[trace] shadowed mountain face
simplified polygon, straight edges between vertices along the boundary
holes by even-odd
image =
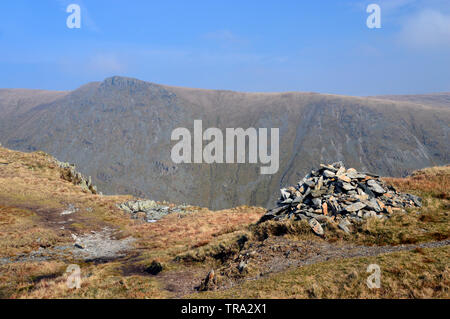
[[[91,83],[71,92],[21,91],[31,102],[20,108],[13,106],[20,99],[14,89],[15,98],[11,97],[11,90],[0,90],[0,141],[7,147],[22,150],[43,150],[55,156],[60,160],[74,162],[85,175],[91,175],[94,183],[105,193],[129,193],[144,197],[178,203],[184,202],[217,209],[245,204],[269,207],[277,197],[281,186],[294,184],[306,173],[321,163],[342,160],[347,167],[376,172],[385,175],[400,176],[422,167],[447,164],[450,158],[449,133],[450,109],[446,107],[374,98],[364,98],[308,93],[246,93],[179,88],[157,85],[129,78],[113,77],[101,82]],[[225,128],[280,128],[280,169],[275,175],[260,175],[260,164],[174,164],[169,156],[174,143],[170,139],[172,130],[178,127],[186,127],[192,131],[195,118],[203,120],[203,128],[216,127],[225,132]]]

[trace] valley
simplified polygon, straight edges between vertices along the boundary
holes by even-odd
[[[0,143],[9,148],[22,151],[42,150],[63,161],[73,163],[106,194],[128,194],[160,201],[164,200],[177,204],[192,204],[216,210],[245,205],[250,205],[271,208],[280,188],[291,185],[320,163],[330,163],[341,161],[358,170],[375,172],[385,176],[403,177],[419,168],[448,164],[450,160],[449,132],[450,110],[444,102],[446,94],[438,95],[438,102],[426,104],[431,99],[425,96],[418,104],[407,97],[391,100],[374,97],[355,97],[326,94],[294,92],[278,93],[249,93],[195,89],[165,86],[124,77],[112,77],[100,82],[92,82],[73,91],[55,92],[24,90],[0,90]],[[171,140],[171,134],[175,128],[191,128],[195,120],[201,120],[204,128],[216,128],[223,132],[228,128],[279,128],[279,170],[274,174],[260,175],[260,163],[205,163],[193,164],[172,162],[171,151],[177,142]]]

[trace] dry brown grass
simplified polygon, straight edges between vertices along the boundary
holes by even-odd
[[[132,196],[100,196],[83,192],[81,188],[61,179],[59,170],[47,154],[39,152],[29,154],[7,150],[0,147],[0,258],[27,254],[40,248],[73,243],[70,233],[82,234],[108,226],[122,231],[122,237],[132,236],[136,238],[132,255],[104,264],[82,263],[82,287],[78,290],[68,289],[66,285],[68,261],[25,262],[0,265],[0,298],[165,298],[173,296],[158,279],[139,272],[125,272],[130,267],[141,269],[155,259],[163,263],[165,273],[205,270],[240,251],[243,241],[259,241],[271,236],[283,236],[299,240],[321,240],[312,234],[307,224],[298,222],[253,224],[265,213],[265,209],[245,206],[214,212],[194,206],[189,212],[172,214],[153,224],[133,220],[116,207],[117,203],[130,200]],[[399,253],[370,258],[360,258],[329,262],[291,270],[266,279],[244,284],[242,289],[199,295],[205,297],[367,297],[448,297],[448,248],[431,250],[420,249],[413,253]],[[401,244],[445,239],[449,237],[449,188],[448,167],[422,170],[405,179],[385,179],[403,191],[414,193],[424,198],[424,207],[404,214],[396,213],[387,221],[370,220],[356,228],[354,234],[348,236],[334,226],[326,229],[328,241],[354,241],[369,245]],[[386,286],[377,292],[367,291],[359,280],[365,278],[365,268],[368,262],[378,262],[385,273]],[[71,203],[80,210],[70,217],[73,221],[60,230],[61,213]]]
[[[442,248],[426,249],[413,252],[401,252],[382,255],[375,257],[365,257],[351,258],[328,262],[324,262],[293,269],[257,280],[247,281],[240,286],[227,290],[202,293],[191,295],[190,298],[442,298],[446,299],[450,298],[450,270],[449,265],[450,247],[446,246]],[[366,283],[367,277],[371,274],[366,272],[367,268],[371,264],[378,264],[381,269],[381,289],[369,289]]]
[[[138,248],[150,251],[158,251],[163,250],[169,256],[173,256],[189,248],[205,246],[212,240],[222,234],[242,230],[248,227],[248,225],[255,222],[261,217],[265,210],[261,208],[243,207],[230,209],[214,212],[205,209],[183,214],[172,214],[157,223],[136,225],[132,227],[133,232],[138,236],[139,240]]]
[[[367,258],[366,257],[332,261],[290,270],[255,281],[247,281],[241,286],[228,290],[190,296],[196,298],[357,298],[449,298],[449,246],[441,248],[431,249],[418,249],[413,252],[404,252]],[[444,240],[450,237],[450,215],[447,196],[440,195],[448,192],[448,167],[425,169],[405,179],[385,179],[402,191],[413,193],[423,197],[423,207],[393,214],[387,220],[371,219],[354,227],[352,234],[346,234],[332,223],[327,226],[325,240],[342,244],[349,242],[365,245],[395,245]],[[313,234],[307,223],[289,220],[281,222],[271,221],[251,226],[244,234],[248,240],[247,245],[252,243],[257,246],[258,242],[280,236],[292,240],[323,241]],[[239,250],[235,249],[239,233],[220,237],[209,244],[180,255],[180,259],[197,261],[214,260],[218,254],[229,252],[232,260],[239,255]],[[365,268],[371,263],[379,263],[385,276],[382,289],[370,291],[365,284]],[[218,269],[225,272],[235,270],[219,264]],[[251,266],[247,272],[252,272]]]
[[[77,299],[81,298],[98,299],[113,299],[136,298],[142,299],[149,298],[169,298],[169,293],[160,288],[160,284],[155,278],[151,278],[147,276],[130,276],[124,277],[120,271],[121,264],[113,262],[111,263],[96,265],[86,265],[82,268],[80,289],[71,289],[67,287],[68,273],[60,272],[49,278],[44,279],[29,286],[27,290],[22,290],[11,295],[10,298],[31,298],[35,299],[72,298]]]
[[[419,194],[422,196],[450,200],[450,165],[447,166],[427,168],[415,171],[409,176],[405,178],[383,178],[389,183],[393,184],[401,191]]]
[[[179,266],[170,262],[176,255],[191,248],[206,246],[212,240],[221,235],[244,229],[250,224],[256,222],[265,212],[263,208],[242,207],[214,212],[202,208],[194,207],[190,212],[168,215],[157,223],[150,224],[132,220],[130,216],[117,208],[115,204],[132,199],[132,196],[101,196],[83,192],[81,188],[61,179],[60,171],[50,156],[42,152],[28,153],[15,152],[0,147],[0,257],[12,257],[29,253],[43,247],[51,247],[73,243],[71,233],[81,234],[100,229],[106,226],[123,231],[121,237],[132,236],[138,240],[134,244],[136,249],[132,257],[102,265],[83,265],[82,270],[84,274],[82,289],[72,291],[65,286],[67,262],[37,262],[17,263],[0,266],[0,274],[2,281],[0,288],[0,297],[29,298],[160,298],[168,296],[168,292],[161,290],[158,281],[145,275],[122,275],[122,268],[135,264],[139,266],[145,265],[156,259],[164,263],[166,269],[175,268]],[[63,230],[58,222],[63,219],[60,214],[71,204],[79,209],[75,214],[70,215],[71,222],[66,224]],[[34,277],[42,279],[36,281]]]
[[[55,261],[48,262],[29,262],[0,265],[0,298],[13,297],[21,294],[25,294],[34,289],[36,285],[48,282],[50,278],[57,277],[63,273],[66,267],[63,262]]]

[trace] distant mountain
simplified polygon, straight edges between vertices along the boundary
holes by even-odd
[[[37,105],[53,102],[55,100],[69,93],[70,92],[21,89],[0,89],[0,136],[2,136],[15,127],[15,118],[27,112]]]
[[[393,176],[401,176],[419,168],[450,163],[449,137],[450,109],[434,103],[415,103],[382,98],[355,97],[310,93],[248,93],[181,88],[164,86],[124,77],[113,77],[100,82],[90,83],[72,92],[54,92],[19,90],[0,90],[0,141],[7,147],[25,151],[44,150],[61,160],[74,162],[85,175],[91,175],[94,183],[105,193],[129,193],[140,196],[177,203],[185,202],[217,209],[245,204],[270,207],[278,195],[280,186],[293,184],[307,172],[321,163],[343,160],[346,166]],[[195,118],[203,120],[203,127],[234,128],[269,128],[276,127],[280,129],[280,169],[276,175],[260,175],[259,164],[174,164],[169,156],[174,143],[170,141],[172,129],[179,127],[192,129]]]

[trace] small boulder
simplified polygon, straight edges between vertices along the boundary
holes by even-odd
[[[369,179],[367,182],[368,187],[374,192],[379,194],[383,194],[387,192],[374,180],[373,179]]]
[[[214,270],[212,269],[207,275],[198,288],[199,291],[203,291],[214,290],[217,288],[217,279]]]
[[[350,230],[349,230],[348,226],[352,224],[346,219],[343,219],[339,222],[338,227],[342,230],[347,234],[350,234]]]
[[[247,263],[243,261],[241,261],[238,266],[238,270],[241,274],[247,267]]]
[[[344,182],[350,183],[351,181],[351,179],[347,176],[343,174],[341,175],[340,176],[339,174],[338,179]]]
[[[308,223],[316,235],[322,236],[324,235],[324,231],[322,227],[318,221],[314,218],[311,218]]]
[[[335,177],[335,173],[329,170],[325,170],[323,173],[323,176],[327,178],[331,178]]]
[[[353,213],[351,212],[356,212],[362,209],[367,206],[364,203],[360,202],[356,202],[356,203],[346,206],[345,209],[348,212]]]

